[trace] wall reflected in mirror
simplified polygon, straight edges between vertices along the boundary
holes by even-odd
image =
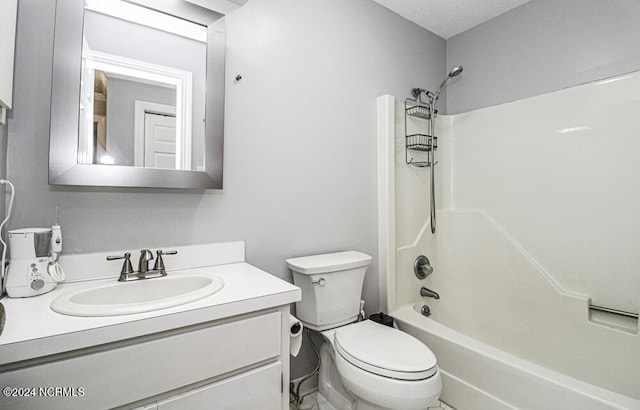
[[[85,0],[84,15],[78,149],[78,164],[101,164],[153,168],[204,171],[205,112],[207,61],[207,27],[124,1]]]

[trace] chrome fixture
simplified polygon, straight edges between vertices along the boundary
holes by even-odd
[[[438,293],[425,287],[422,287],[420,290],[420,295],[423,297],[431,297],[437,300],[438,299],[440,299],[440,297]]]
[[[153,255],[149,249],[142,249],[138,265],[138,272],[134,271],[130,260],[131,254],[128,252],[121,256],[109,256],[106,258],[108,261],[124,259],[124,261],[118,281],[122,282],[143,279],[148,279],[165,276],[167,275],[162,255],[174,255],[178,253],[175,250],[167,251],[158,250],[156,253],[157,257],[153,269],[149,270],[148,262],[153,259]]]
[[[156,254],[156,258],[153,269],[154,271],[158,271],[165,272],[165,276],[166,274],[165,266],[163,260],[162,255],[173,255],[178,254],[176,250],[167,251],[157,250]]]
[[[464,67],[460,66],[455,66],[449,73],[446,79],[443,81],[435,94],[435,99],[437,100],[441,91],[445,85],[446,85],[449,80],[457,76],[462,73]]]
[[[138,268],[138,272],[143,274],[148,272],[149,268],[148,265],[149,261],[153,259],[153,255],[150,250],[146,249],[142,249],[141,252],[139,259]]]
[[[424,316],[429,317],[431,315],[431,311],[429,307],[427,305],[423,305],[421,309],[421,314]]]
[[[429,260],[425,255],[420,255],[415,259],[414,264],[414,273],[418,279],[424,279],[433,272],[433,268],[430,264]]]
[[[445,80],[441,84],[438,89],[436,93],[432,93],[432,92],[426,89],[418,88],[412,88],[412,94],[415,99],[419,99],[418,98],[421,93],[425,93],[428,97],[431,96],[437,100],[439,96],[441,91],[450,79],[457,76],[462,73],[464,67],[460,66],[456,66],[449,72]]]
[[[455,66],[448,74],[435,93],[425,89],[419,88],[413,88],[411,93],[413,97],[405,99],[405,127],[406,145],[405,156],[406,163],[418,167],[431,167],[430,178],[430,224],[431,232],[435,234],[436,224],[435,199],[435,173],[434,168],[437,163],[435,160],[435,152],[437,149],[437,137],[435,136],[433,120],[437,116],[436,103],[442,90],[451,79],[461,74],[463,70],[463,66]],[[407,117],[416,117],[427,121],[426,134],[415,133],[408,133],[407,122]],[[427,161],[415,161],[414,158],[409,158],[409,151],[421,151],[427,153]],[[423,94],[427,100],[422,99]]]

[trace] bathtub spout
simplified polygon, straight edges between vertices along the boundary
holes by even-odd
[[[429,289],[425,287],[422,287],[420,290],[420,295],[423,297],[431,297],[435,299],[439,299],[440,297],[438,293]]]
[[[431,314],[430,308],[427,305],[423,305],[421,309],[421,314],[426,317],[430,316]]]

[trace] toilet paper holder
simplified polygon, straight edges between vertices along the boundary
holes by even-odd
[[[302,332],[304,327],[300,320],[294,316],[290,314],[289,317],[289,327],[290,349],[290,355],[296,357],[299,353],[302,343]]]

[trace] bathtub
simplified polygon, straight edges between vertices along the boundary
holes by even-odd
[[[443,391],[441,397],[443,401],[459,410],[483,410],[522,409],[569,410],[640,409],[640,401],[598,387],[564,375],[495,348],[448,327],[433,319],[422,316],[419,312],[420,305],[405,305],[392,312],[398,328],[417,338],[427,345],[436,355],[443,379]]]
[[[440,135],[439,149],[440,171],[436,176],[441,209],[437,210],[438,230],[432,235],[429,225],[428,173],[405,165],[404,106],[389,95],[378,98],[378,174],[380,297],[381,306],[396,318],[399,328],[423,341],[435,353],[443,375],[442,400],[460,410],[546,409],[640,409],[640,333],[638,319],[621,325],[616,317],[598,318],[590,309],[590,295],[582,293],[557,275],[559,269],[585,281],[580,269],[572,265],[552,270],[531,244],[522,245],[504,223],[500,223],[482,208],[463,209],[455,195],[453,167],[454,137],[452,116],[441,116],[435,132]],[[419,255],[428,256],[435,272],[422,281],[414,275],[414,262]],[[435,300],[419,296],[422,285],[438,292],[442,298]],[[427,303],[433,315],[426,319],[415,309]],[[482,189],[491,184],[479,184]]]

